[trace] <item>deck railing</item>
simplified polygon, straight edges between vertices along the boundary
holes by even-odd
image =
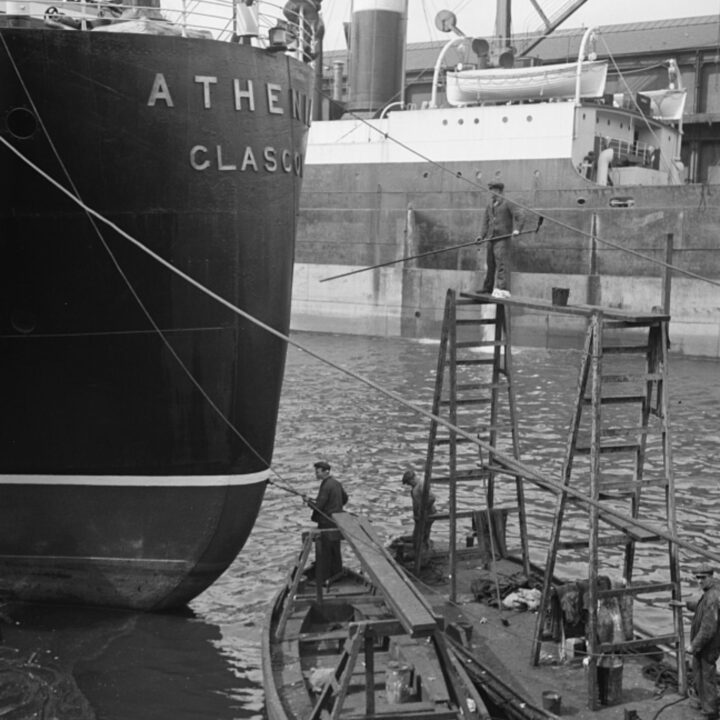
[[[165,31],[157,34],[178,34],[183,36],[228,41],[244,42],[264,47],[284,47],[306,60],[312,59],[321,22],[313,0],[296,0],[289,2],[271,2],[265,0],[164,0],[139,2],[108,0],[89,1],[83,0],[8,0],[0,3],[0,9],[11,15],[23,15],[43,20],[48,26],[74,30],[91,31],[97,28],[117,24],[117,31],[123,31],[120,23],[136,20],[145,20],[165,25]],[[127,32],[139,32],[128,26]]]

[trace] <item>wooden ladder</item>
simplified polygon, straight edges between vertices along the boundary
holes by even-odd
[[[369,655],[372,656],[372,649],[366,633],[368,623],[364,622],[352,626],[343,650],[331,675],[325,683],[308,720],[321,720],[321,718],[329,718],[335,720],[340,717],[344,702],[349,690],[353,672],[363,641],[366,646],[366,660],[368,655],[367,648],[370,644]],[[368,705],[368,715],[374,714],[374,696],[372,681],[368,679],[367,701]]]
[[[505,453],[519,459],[519,437],[513,386],[509,312],[504,305],[489,300],[464,296],[458,298],[454,290],[447,291],[437,366],[432,412],[435,416],[444,417],[453,425],[485,442],[489,449],[485,457],[478,445],[454,431],[446,429],[434,418],[430,423],[425,465],[422,508],[415,550],[415,574],[419,572],[422,558],[420,545],[425,523],[426,501],[432,486],[448,487],[448,514],[435,514],[432,520],[449,520],[451,580],[450,600],[456,600],[457,521],[462,518],[476,518],[479,507],[487,513],[488,531],[491,542],[493,537],[492,510],[518,510],[523,563],[526,574],[530,572],[523,482],[521,477],[508,470],[492,451],[502,439],[509,447]],[[479,503],[474,510],[457,511],[457,483],[485,483],[484,508]],[[495,481],[503,475],[515,478],[517,507],[504,508],[495,504]],[[486,318],[483,308],[494,306],[494,315]],[[502,412],[503,399],[507,400],[506,413]],[[484,348],[491,348],[491,353],[478,353]]]
[[[590,315],[583,351],[576,400],[570,424],[562,472],[563,491],[558,496],[545,569],[545,579],[533,643],[532,663],[539,664],[545,610],[549,610],[559,550],[585,548],[588,562],[588,613],[586,639],[589,661],[588,684],[588,706],[595,710],[599,706],[597,662],[602,655],[636,651],[663,644],[674,648],[677,654],[679,692],[685,694],[687,681],[685,665],[678,546],[667,538],[676,536],[676,512],[668,408],[668,315],[649,314],[623,319],[610,311],[607,318],[600,307]],[[672,596],[673,633],[637,640],[602,642],[598,639],[598,601],[669,592]],[[636,543],[667,543],[668,580],[664,582],[633,582]],[[598,588],[602,551],[612,547],[623,556],[624,586],[608,590]],[[662,511],[654,522],[648,523],[647,499],[653,491]],[[580,515],[573,528],[563,525],[569,502]],[[650,451],[659,451],[663,459],[654,468],[645,460]],[[561,540],[562,530],[572,534],[572,539]]]

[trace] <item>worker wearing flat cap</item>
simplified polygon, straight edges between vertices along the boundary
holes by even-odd
[[[476,292],[491,294],[497,297],[509,297],[510,261],[510,239],[520,233],[523,223],[523,215],[517,205],[504,197],[504,183],[497,181],[489,183],[488,187],[491,197],[486,209],[480,234],[476,241],[477,243],[486,242],[485,258],[487,267],[482,286]]]
[[[718,625],[718,605],[720,601],[720,584],[714,577],[714,569],[711,565],[704,563],[695,568],[694,575],[700,586],[703,594],[699,599],[688,601],[687,605],[694,613],[690,633],[690,643],[685,650],[692,658],[692,670],[699,708],[706,720],[717,720],[718,714],[716,671],[716,663],[720,654],[720,629]]]
[[[318,527],[322,531],[319,542],[316,546],[316,582],[323,583],[329,581],[342,573],[341,537],[336,525],[332,518],[333,513],[342,512],[344,506],[348,501],[348,496],[341,483],[331,475],[331,466],[326,460],[320,460],[314,463],[316,477],[320,482],[320,487],[316,499],[311,505],[313,509],[311,520],[317,523]]]

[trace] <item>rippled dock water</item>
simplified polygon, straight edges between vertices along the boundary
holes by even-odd
[[[93,712],[81,716],[115,720],[233,720],[262,718],[263,695],[260,665],[260,629],[264,615],[299,548],[299,531],[310,525],[308,509],[282,485],[313,496],[317,489],[312,464],[319,457],[328,458],[351,496],[349,511],[368,513],[384,540],[412,531],[409,498],[401,491],[400,478],[408,462],[423,461],[429,421],[293,347],[289,348],[274,463],[276,485],[270,486],[257,524],[246,547],[229,571],[191,605],[192,617],[138,615],[81,612],[64,618],[25,619],[15,632],[24,633],[24,642],[66,662]],[[680,535],[706,548],[715,549],[720,521],[720,364],[672,356],[670,364],[671,419]],[[559,479],[568,425],[577,387],[580,352],[515,349],[513,357],[522,460]],[[297,334],[292,338],[335,364],[345,367],[429,410],[434,389],[438,344],[396,339]],[[545,492],[529,489],[527,498],[533,559],[543,562],[555,497]],[[650,578],[666,566],[666,555],[638,546],[637,564]],[[564,566],[581,575],[585,569],[581,557],[569,555]],[[681,552],[684,577],[693,558]],[[649,465],[658,462],[649,451]]]

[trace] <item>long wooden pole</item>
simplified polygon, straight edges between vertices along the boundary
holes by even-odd
[[[512,233],[483,240],[478,239],[460,244],[397,259],[357,269],[330,277],[320,279],[319,283],[341,278],[379,268],[424,257],[467,247],[474,245],[479,246],[490,242],[494,242],[522,235],[537,233],[543,223],[544,217],[540,215],[536,228],[532,230],[522,231],[515,234]]]

